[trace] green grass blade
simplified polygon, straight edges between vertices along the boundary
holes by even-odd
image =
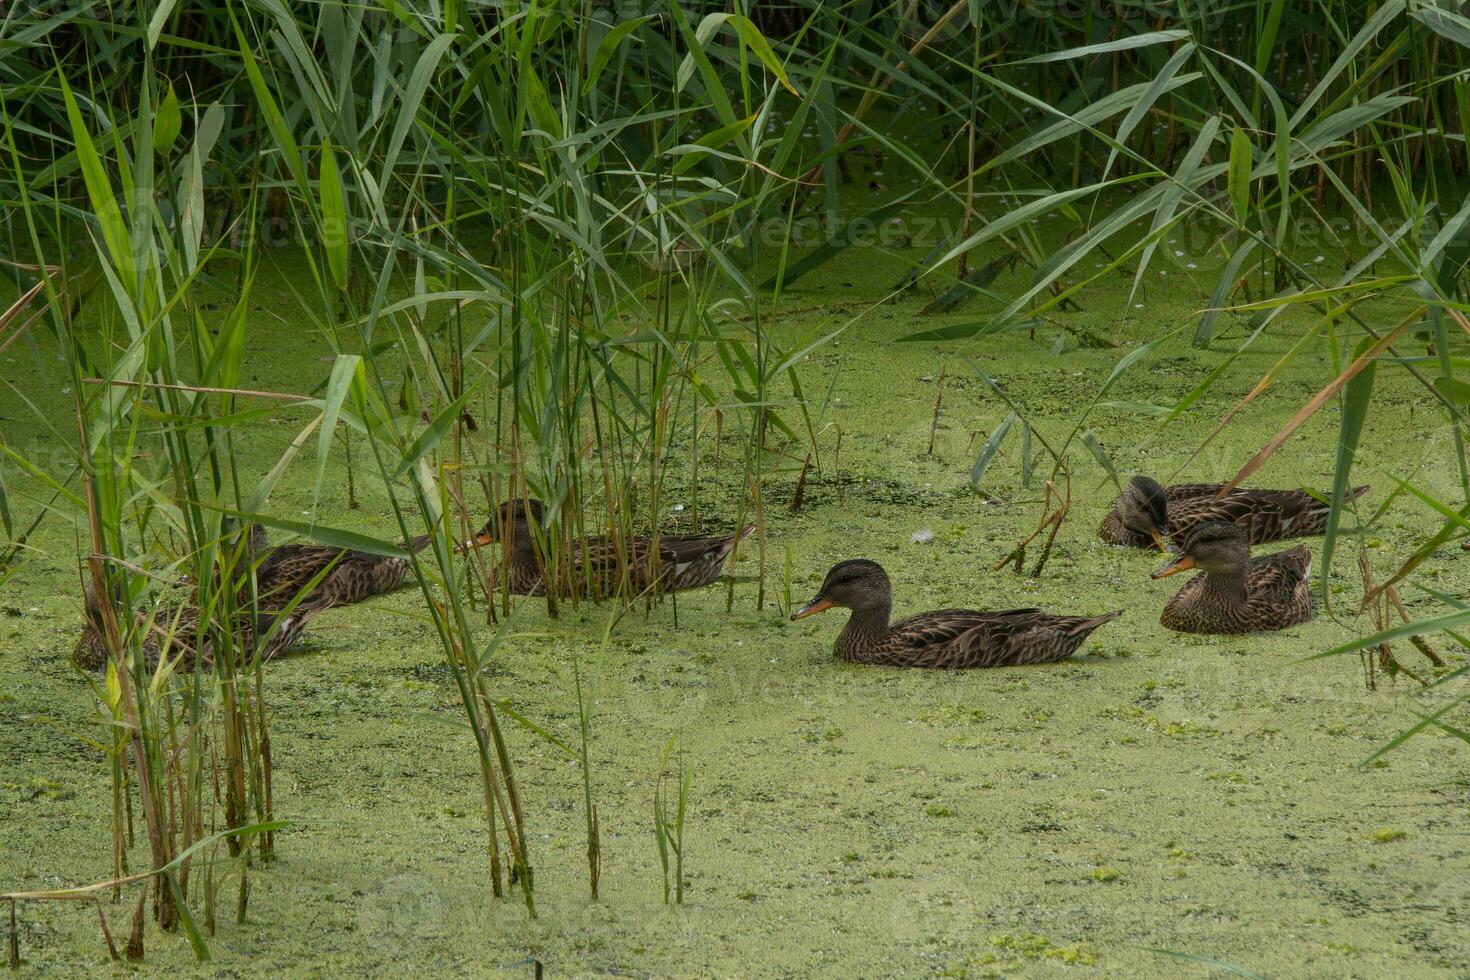
[[[332,144],[328,141],[322,146],[319,179],[319,194],[322,213],[322,243],[331,277],[338,290],[345,290],[347,285],[349,244],[347,211],[341,178]]]
[[[1336,547],[1342,512],[1350,495],[1352,468],[1367,415],[1377,369],[1376,363],[1371,363],[1346,385],[1342,394],[1342,415],[1340,423],[1333,489],[1328,520],[1324,533],[1320,571],[1319,598],[1324,608],[1330,608],[1329,573]],[[1371,337],[1365,337],[1354,351],[1353,360],[1362,355],[1375,340]]]
[[[988,438],[970,473],[970,483],[972,487],[978,489],[986,471],[989,467],[1012,425],[1017,421],[1018,417],[1015,412],[1011,412],[1005,417]]]

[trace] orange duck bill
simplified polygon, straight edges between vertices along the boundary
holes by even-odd
[[[791,621],[799,620],[833,607],[833,601],[824,596],[819,596],[791,614]]]
[[[1195,560],[1187,554],[1180,554],[1150,574],[1152,579],[1159,579],[1170,576],[1183,571],[1196,568]]]
[[[462,553],[482,547],[493,543],[496,539],[490,529],[486,527],[469,539],[454,548],[455,553]]]
[[[1150,535],[1162,554],[1169,554],[1169,548],[1161,531],[1157,528],[1151,528]]]

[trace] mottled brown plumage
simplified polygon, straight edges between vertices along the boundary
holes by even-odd
[[[200,629],[201,611],[196,605],[164,605],[157,606],[150,617],[142,612],[135,613],[134,628],[141,631],[141,647],[148,670],[155,670],[162,656],[177,661],[180,669],[191,670],[202,655],[204,665],[213,667],[216,655],[215,643],[209,631]],[[301,604],[289,614],[238,612],[232,627],[233,653],[238,663],[249,663],[257,654],[266,661],[291,648],[300,637],[307,622],[322,610],[320,606]],[[84,629],[72,656],[79,667],[96,672],[104,671],[108,660],[102,610],[90,582],[85,589]],[[114,613],[126,637],[121,604],[114,604]]]
[[[1165,606],[1160,621],[1165,627],[1182,632],[1213,634],[1240,634],[1284,629],[1312,619],[1309,577],[1311,556],[1305,545],[1252,559],[1245,531],[1232,523],[1208,522],[1194,525],[1187,534],[1183,552],[1152,575],[1159,579],[1193,567],[1202,571],[1183,585]]]
[[[1053,616],[1038,608],[985,611],[947,609],[920,614],[890,624],[891,588],[887,574],[877,563],[862,559],[841,562],[830,570],[816,598],[791,616],[796,620],[835,606],[853,611],[834,645],[836,656],[849,662],[902,667],[941,668],[984,668],[1054,662],[1071,656],[1092,631],[1122,614],[1116,611],[1093,617]]]
[[[589,592],[593,598],[603,598],[619,593],[637,595],[655,588],[662,593],[708,586],[720,577],[725,562],[736,543],[754,531],[754,525],[747,525],[737,534],[722,536],[691,535],[659,536],[656,553],[651,539],[642,537],[624,538],[621,542],[606,536],[593,536],[574,541],[563,561],[564,580],[577,582],[579,589]],[[478,546],[500,540],[504,550],[504,574],[513,594],[540,595],[545,591],[542,568],[547,562],[538,559],[537,531],[544,519],[544,506],[535,499],[502,503],[497,513],[471,541]],[[571,590],[564,584],[558,591],[561,595]],[[620,580],[626,571],[626,589]]]
[[[1246,531],[1250,545],[1324,533],[1331,507],[1304,491],[1236,488],[1216,500],[1224,484],[1180,484],[1164,488],[1148,477],[1137,476],[1125,486],[1102,523],[1099,536],[1107,543],[1144,548],[1156,546],[1165,551],[1164,538],[1168,537],[1181,546],[1189,529],[1199,523],[1212,521],[1237,524]],[[1365,485],[1351,489],[1349,499],[1355,499],[1370,489]]]
[[[280,610],[325,570],[325,574],[301,601],[303,605],[327,607],[351,604],[400,588],[411,566],[410,559],[367,554],[361,551],[316,544],[286,544],[264,552],[255,573],[259,609]],[[406,547],[415,552],[422,550],[432,540],[427,534],[411,539]],[[248,603],[248,593],[242,593],[241,603]]]

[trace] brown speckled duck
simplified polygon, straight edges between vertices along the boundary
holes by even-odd
[[[254,565],[258,610],[281,611],[302,591],[310,587],[300,605],[323,608],[353,604],[400,588],[411,566],[410,559],[370,554],[362,551],[306,542],[270,547],[263,525],[251,524],[248,531],[245,560]],[[410,540],[404,547],[416,553],[426,547],[431,540],[430,535],[420,535]],[[225,525],[225,547],[230,547],[238,526],[232,518]],[[237,605],[247,606],[252,598],[247,585],[239,590]],[[324,572],[324,576],[311,587],[311,582]]]
[[[200,609],[193,605],[163,606],[156,609],[150,619],[137,613],[137,628],[146,630],[141,643],[147,669],[155,670],[162,656],[178,660],[180,669],[190,670],[201,655],[206,666],[212,666],[215,660],[215,645],[208,631],[200,635]],[[303,633],[306,623],[325,607],[301,603],[290,614],[238,612],[233,631],[235,638],[235,655],[243,664],[255,656],[257,645],[263,642],[259,652],[262,659],[268,660],[291,648]],[[84,628],[72,657],[79,667],[94,672],[104,672],[108,659],[101,607],[93,586],[89,582],[84,588],[85,608]],[[115,614],[121,622],[122,612],[120,604],[114,604]]]
[[[1252,559],[1245,531],[1237,525],[1219,522],[1196,523],[1188,532],[1182,553],[1153,573],[1153,578],[1163,578],[1194,567],[1202,570],[1168,601],[1159,620],[1164,626],[1180,632],[1215,634],[1240,634],[1284,629],[1312,619],[1309,580],[1311,554],[1305,546]]]
[[[1120,610],[1093,617],[1051,615],[1038,608],[985,611],[948,609],[925,613],[890,624],[891,586],[884,569],[874,561],[859,559],[840,562],[829,571],[815,599],[791,615],[794,621],[834,607],[850,608],[851,616],[835,642],[836,656],[850,662],[890,666],[933,668],[984,668],[1045,663],[1062,660],[1072,655],[1092,631],[1122,615]]]
[[[589,582],[594,597],[607,597],[617,592],[621,565],[626,565],[632,594],[642,593],[655,584],[660,592],[680,591],[710,585],[720,577],[724,563],[737,543],[754,531],[754,524],[747,524],[736,534],[721,536],[693,535],[660,535],[655,559],[652,539],[639,537],[624,539],[625,557],[621,563],[615,540],[602,536],[587,537],[573,544],[565,567],[578,582]],[[539,526],[544,520],[545,506],[537,499],[506,501],[469,544],[478,547],[501,539],[505,554],[505,573],[512,593],[530,595],[545,593],[532,520]]]
[[[325,574],[302,600],[303,605],[326,607],[353,604],[400,588],[411,566],[410,559],[369,554],[361,551],[311,543],[282,545],[265,551],[255,571],[259,609],[280,610],[325,569]],[[405,547],[417,554],[431,541],[430,535],[419,535],[410,540]],[[241,603],[248,601],[248,595],[242,595]]]
[[[1244,529],[1251,545],[1289,538],[1323,534],[1331,507],[1304,491],[1237,488],[1215,500],[1224,484],[1180,484],[1165,488],[1147,476],[1136,476],[1122,489],[1100,528],[1100,539],[1111,544],[1145,548],[1155,546],[1167,553],[1166,536],[1181,546],[1189,529],[1200,522],[1213,521],[1237,524]],[[1355,499],[1370,489],[1366,485],[1353,488],[1349,499]]]

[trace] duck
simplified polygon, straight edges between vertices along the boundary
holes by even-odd
[[[301,604],[324,608],[358,603],[401,587],[412,565],[412,559],[371,554],[362,551],[312,543],[285,544],[270,548],[262,543],[258,548],[253,537],[251,545],[258,562],[255,568],[255,586],[258,608],[273,611],[283,610],[303,589],[309,589]],[[433,540],[430,534],[412,537],[403,547],[416,554]],[[239,599],[242,606],[249,603],[248,583]]]
[[[362,551],[312,543],[296,543],[271,546],[264,526],[252,522],[246,529],[245,553],[239,568],[254,567],[256,609],[278,612],[284,609],[304,590],[301,604],[323,609],[357,603],[400,588],[412,566],[411,559],[370,554]],[[224,526],[223,548],[232,548],[241,527],[232,517]],[[403,547],[415,553],[423,550],[433,538],[426,534],[411,538]],[[252,592],[248,580],[238,589],[236,603],[243,608],[252,604]],[[181,583],[192,587],[195,581],[191,575]]]
[[[851,559],[832,566],[815,598],[790,616],[796,621],[834,607],[851,609],[849,620],[837,637],[834,648],[837,658],[853,663],[916,668],[987,668],[1048,663],[1068,659],[1095,629],[1121,616],[1122,609],[1096,616],[1059,616],[1034,607],[992,611],[946,609],[923,613],[890,624],[892,599],[890,579],[879,563],[866,559]]]
[[[1166,488],[1147,476],[1135,476],[1116,497],[1110,511],[1101,524],[1099,535],[1105,543],[1134,547],[1158,547],[1161,552],[1169,553],[1168,538],[1180,547],[1190,527],[1204,521],[1230,522],[1244,527],[1251,545],[1291,538],[1324,534],[1331,506],[1304,490],[1282,490],[1235,488],[1221,497],[1222,483],[1177,484]],[[1356,499],[1369,490],[1368,484],[1352,488],[1348,500]]]
[[[147,670],[155,671],[163,657],[178,658],[178,666],[189,671],[201,659],[206,666],[214,666],[216,652],[214,641],[207,630],[201,639],[201,609],[195,604],[161,605],[150,615],[136,613],[136,627],[147,631],[141,642]],[[235,640],[237,662],[244,663],[258,655],[263,660],[270,660],[293,647],[303,635],[307,623],[325,607],[302,602],[288,613],[237,610],[232,630]],[[95,673],[105,672],[109,657],[101,605],[94,587],[89,582],[84,589],[84,627],[73,654],[73,660],[81,669]],[[115,602],[114,607],[121,629],[121,605]]]
[[[601,599],[618,593],[622,569],[626,567],[631,594],[640,594],[656,587],[658,592],[675,592],[707,586],[721,577],[724,563],[739,542],[754,532],[755,524],[748,524],[729,535],[659,535],[655,552],[653,539],[645,537],[623,538],[621,548],[615,539],[599,535],[580,539],[570,547],[565,566],[569,578],[589,585],[593,596]],[[538,554],[537,529],[544,525],[546,507],[539,499],[511,499],[501,504],[494,515],[465,547],[480,547],[501,540],[505,567],[500,570],[512,594],[544,595],[543,569],[546,563]]]
[[[1151,574],[1157,580],[1194,568],[1201,570],[1166,603],[1160,618],[1161,625],[1179,632],[1210,634],[1240,634],[1282,630],[1313,618],[1309,579],[1311,556],[1304,544],[1283,552],[1252,558],[1247,531],[1237,524],[1209,521],[1193,525],[1186,535],[1182,552]]]

